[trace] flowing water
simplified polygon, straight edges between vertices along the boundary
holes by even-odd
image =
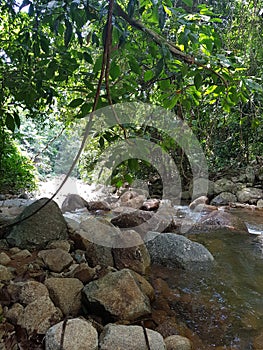
[[[179,322],[183,322],[189,329],[201,339],[201,345],[195,344],[194,349],[199,350],[218,349],[263,350],[263,211],[231,210],[234,215],[240,216],[246,223],[251,234],[247,235],[222,231],[213,232],[191,236],[191,239],[203,244],[213,255],[215,259],[215,265],[206,270],[192,271],[169,269],[154,267],[152,271],[152,282],[159,276],[165,280],[170,289],[168,304]]]

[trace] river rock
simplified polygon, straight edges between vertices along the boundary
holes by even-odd
[[[73,212],[77,210],[77,209],[81,209],[87,207],[88,207],[88,205],[87,201],[77,194],[68,194],[64,200],[62,204],[61,209],[62,213],[69,212]]]
[[[143,203],[140,209],[143,210],[150,211],[154,211],[158,209],[160,204],[160,200],[155,198],[151,198],[153,199],[149,199]]]
[[[257,203],[258,200],[263,198],[263,191],[262,189],[254,188],[243,188],[242,190],[237,192],[237,194],[238,202],[243,203],[248,203],[253,204]]]
[[[172,233],[164,233],[160,234],[155,232],[148,232],[146,238],[147,238],[146,247],[147,247],[151,257],[152,263],[174,268],[178,267],[186,269],[190,269],[195,266],[203,266],[211,263],[214,259],[211,253],[202,245],[198,243],[192,241],[181,235],[176,234]]]
[[[93,313],[97,313],[102,316],[104,321],[119,320],[124,320],[133,321],[139,318],[151,314],[150,302],[148,297],[144,295],[132,273],[129,269],[124,269],[116,272],[111,272],[99,279],[91,282],[86,285],[83,290],[83,294],[84,302],[89,312]]]
[[[36,248],[43,248],[52,240],[67,239],[67,227],[66,222],[56,202],[52,201],[45,206],[45,207],[28,219],[16,225],[7,237],[7,241],[11,246],[15,246],[24,249],[32,250]],[[23,211],[22,214],[17,217],[17,221],[30,215],[42,206],[49,199],[43,198],[26,207]]]
[[[57,272],[61,272],[66,268],[70,266],[73,261],[73,259],[71,255],[65,251],[59,248],[55,249],[51,249],[43,250],[38,253],[38,257],[40,257],[48,268],[52,271]]]
[[[192,346],[191,342],[188,338],[178,335],[173,335],[168,337],[163,341],[165,341],[166,349],[169,350],[192,350]]]
[[[263,208],[263,199],[261,199],[257,201],[257,207],[259,208]]]
[[[27,305],[35,301],[44,297],[48,298],[49,296],[48,290],[45,285],[39,282],[35,281],[31,280],[33,281],[22,282],[18,282],[8,285],[7,290],[11,298],[12,302],[19,302],[20,304]]]
[[[45,334],[52,324],[52,323],[60,321],[62,315],[52,302],[49,297],[44,296],[34,301],[29,304],[24,308],[23,312],[19,318],[17,324],[26,329],[29,335],[35,332],[38,334]]]
[[[208,203],[208,197],[206,196],[201,196],[197,198],[190,203],[189,207],[191,210],[195,209],[195,207],[199,205],[203,205]]]
[[[237,197],[233,194],[229,192],[222,192],[214,198],[212,199],[211,204],[211,205],[220,206],[225,205],[229,205],[229,203],[233,203],[237,202]]]
[[[87,263],[83,262],[84,263],[81,263],[71,272],[70,277],[76,278],[79,279],[82,283],[86,284],[92,280],[95,276],[96,274],[96,270],[95,268],[91,268]]]
[[[153,214],[152,212],[140,210],[132,211],[128,210],[123,212],[117,216],[112,219],[111,222],[112,224],[121,228],[130,228],[138,226],[146,222],[150,219],[152,218]]]
[[[114,263],[111,250],[114,246],[118,239],[120,232],[120,230],[112,225],[112,224],[103,218],[99,218],[89,217],[79,225],[79,228],[70,236],[75,243],[75,248],[78,249],[85,250],[88,262],[91,267],[95,267],[96,265],[107,266],[114,266]]]
[[[9,256],[4,252],[1,252],[0,255],[0,265],[7,265],[11,260]]]
[[[78,279],[74,278],[55,278],[51,277],[53,278],[48,278],[45,282],[45,284],[48,289],[51,299],[55,305],[62,311],[65,316],[77,316],[81,309],[81,291],[84,286],[82,282]]]
[[[87,206],[89,211],[107,211],[111,210],[111,207],[109,203],[105,201],[89,201]]]
[[[219,210],[218,211],[214,211],[205,216],[200,219],[199,223],[205,227],[218,228],[222,228],[229,229],[233,231],[237,231],[241,233],[248,233],[248,231],[247,227],[244,222],[237,217],[225,211]]]
[[[119,199],[118,202],[121,206],[131,207],[132,208],[139,209],[147,199],[145,195],[139,193],[133,190],[131,191],[127,191],[122,194]]]
[[[0,265],[0,281],[9,281],[14,277],[12,273],[9,268],[3,265]]]
[[[144,333],[143,328],[139,326],[129,326],[123,325],[107,324],[100,336],[99,342],[100,346],[100,350],[114,350],[118,349],[127,350],[148,350]],[[164,350],[166,349],[164,341],[162,336],[158,332],[148,329],[146,329],[147,336],[149,341],[150,349],[153,350]]]
[[[69,252],[71,248],[71,245],[69,241],[67,240],[55,240],[57,241],[52,241],[48,243],[47,248],[48,249],[56,249],[58,248],[63,250],[67,252]]]
[[[262,332],[257,336],[255,338],[253,344],[253,349],[256,350],[262,350],[263,338],[263,332]]]
[[[214,211],[205,216],[201,218],[199,222],[204,228],[207,227],[213,229],[228,229],[232,231],[236,231],[242,233],[248,233],[248,231],[247,227],[244,222],[237,217],[233,215],[230,213],[220,210],[216,211]]]
[[[113,248],[112,252],[114,257],[115,267],[118,269],[128,268],[137,272],[144,275],[150,266],[150,256],[146,247],[140,235],[136,231],[132,230],[128,230],[121,233],[117,243],[119,248]]]
[[[18,324],[18,320],[21,319],[24,311],[24,307],[20,304],[19,303],[15,303],[5,312],[5,316],[8,321],[15,325]]]
[[[78,318],[67,320],[65,324],[61,322],[49,328],[46,334],[45,339],[45,350],[61,350],[61,337],[63,326],[65,326],[63,341],[63,350],[98,350],[98,335],[96,330],[93,326],[91,322]]]
[[[214,190],[215,194],[219,194],[223,192],[229,192],[233,193],[234,189],[235,189],[235,185],[232,181],[225,178],[224,178],[217,180],[214,184]]]

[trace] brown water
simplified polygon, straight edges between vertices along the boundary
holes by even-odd
[[[177,328],[182,328],[177,332],[192,337],[196,350],[222,349],[263,350],[263,241],[255,242],[256,235],[251,234],[247,236],[222,231],[203,234],[191,238],[206,246],[215,258],[215,265],[206,270],[191,271],[170,269],[155,266],[152,270],[152,282],[157,290],[157,300],[154,307],[157,313],[163,308],[169,317],[173,316],[176,320]],[[239,210],[233,213],[240,216],[259,233],[263,225],[263,219],[262,212],[256,212]],[[261,334],[262,345],[258,339]],[[161,299],[161,294],[167,296]],[[158,298],[158,287],[159,289],[160,298]],[[165,287],[163,283],[168,283]]]

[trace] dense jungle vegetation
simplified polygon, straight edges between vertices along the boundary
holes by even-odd
[[[59,0],[1,0],[0,8],[0,191],[34,189],[36,172],[34,166],[38,165],[38,176],[54,173],[67,173],[63,158],[56,159],[62,143],[64,150],[64,156],[75,152],[83,135],[78,134],[77,125],[84,123],[88,114],[95,110],[111,104],[140,101],[157,105],[174,112],[189,125],[201,144],[206,155],[211,175],[226,169],[238,169],[263,154],[263,96],[262,92],[263,56],[262,42],[263,0],[224,0],[220,2],[212,0],[131,0],[127,1]],[[160,131],[131,125],[117,125],[89,140],[79,167],[75,174],[88,178],[99,157],[109,145],[123,138],[139,136],[157,143],[180,165],[183,175],[187,178],[189,164],[174,141]],[[119,165],[113,175],[113,182],[119,185],[124,181],[131,182],[136,175],[148,176],[152,166],[137,159],[132,159]]]

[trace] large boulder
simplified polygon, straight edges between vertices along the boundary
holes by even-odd
[[[224,178],[223,178],[216,181],[215,180],[214,187],[214,192],[215,194],[219,194],[223,192],[229,192],[233,193],[235,190],[235,183],[228,179]]]
[[[186,269],[190,269],[196,266],[204,266],[212,262],[214,259],[211,253],[202,245],[198,243],[192,241],[181,235],[176,234],[172,233],[164,233],[160,234],[155,232],[148,232],[146,245],[150,254],[152,263],[174,268],[174,267],[178,267]]]
[[[122,325],[108,324],[104,329],[100,337],[99,343],[101,350],[114,350],[118,349],[127,350],[147,350],[149,347],[147,347],[146,340],[144,333],[144,329],[139,326],[130,326]],[[163,337],[157,332],[146,328],[147,337],[149,345],[151,350],[165,350],[166,348]]]
[[[51,277],[53,278],[49,278],[44,282],[49,292],[51,299],[55,305],[62,311],[65,316],[77,316],[81,309],[81,291],[84,286],[82,282],[78,279],[74,278],[55,278]]]
[[[111,223],[106,220],[102,218],[89,217],[84,221],[76,225],[71,234],[71,238],[75,243],[75,248],[87,251],[86,252],[86,255],[88,262],[91,267],[95,267],[96,265],[107,266],[114,266],[114,263],[112,253],[112,249],[118,241],[118,238],[120,234],[120,230],[112,225]]]
[[[111,272],[99,279],[91,282],[86,285],[83,290],[83,301],[89,313],[96,313],[101,316],[102,316],[104,321],[119,320],[124,320],[133,321],[141,317],[149,315],[151,313],[150,302],[149,298],[142,291],[139,284],[134,276],[133,272],[128,269],[124,269],[116,272]]]
[[[148,269],[149,269],[150,265],[150,256],[146,247],[140,235],[136,231],[132,230],[126,230],[121,233],[117,243],[118,243],[119,248],[113,248],[112,252],[114,257],[115,267],[119,269],[128,268],[132,270],[141,274],[145,274]]]
[[[88,206],[88,205],[87,201],[77,194],[68,194],[64,200],[62,204],[61,209],[62,213],[69,212],[73,212],[78,209],[87,208]]]
[[[243,189],[237,192],[237,194],[238,202],[243,203],[245,203],[256,204],[258,200],[263,198],[263,190],[258,188],[243,188]]]
[[[17,218],[18,221],[32,215],[31,217],[13,227],[12,231],[7,235],[7,240],[10,245],[25,249],[33,250],[39,248],[44,248],[50,241],[54,240],[67,239],[67,227],[66,222],[56,202],[52,201],[39,210],[48,200],[47,198],[42,198],[25,208],[21,214]]]
[[[230,213],[220,210],[216,211],[214,211],[205,216],[200,219],[199,224],[201,224],[201,228],[205,229],[207,228],[211,230],[214,229],[227,229],[232,231],[236,231],[242,233],[248,233],[248,230],[246,224],[241,220],[237,217],[233,215]],[[193,226],[193,230],[195,229]]]
[[[229,205],[229,203],[235,203],[237,201],[237,197],[233,194],[229,192],[222,192],[214,198],[212,199],[211,204],[212,205],[218,206]]]
[[[62,348],[61,345],[62,332],[64,332],[63,337],[63,350],[98,350],[98,335],[96,330],[93,326],[91,322],[78,318],[70,319],[65,322],[61,322],[49,328],[46,334],[45,339],[45,350],[59,350]]]

